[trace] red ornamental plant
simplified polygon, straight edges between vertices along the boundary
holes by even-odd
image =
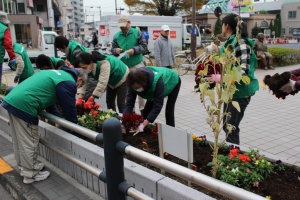
[[[143,116],[136,114],[124,114],[122,118],[122,124],[125,130],[128,131],[135,131],[138,127],[141,124],[139,123],[143,123],[144,119],[143,120]]]
[[[201,78],[207,78],[212,76],[210,75],[216,74],[220,74],[221,72],[221,67],[219,63],[216,63],[214,64],[213,62],[209,60],[208,62],[199,63],[196,70],[195,71],[195,81],[196,85],[195,88],[198,88],[199,86],[200,81],[201,83]],[[207,71],[208,69],[207,75],[204,75],[205,66],[206,64],[208,66]],[[210,83],[210,88],[214,88],[215,87],[215,83],[213,82],[214,83]],[[215,67],[213,66],[215,65]]]
[[[268,75],[266,75],[263,81],[265,81],[264,82],[278,99],[283,98],[281,99],[285,99],[287,95],[294,95],[299,92],[298,91],[294,91],[288,94],[280,90],[280,88],[284,85],[289,82],[290,79],[296,81],[300,80],[298,79],[300,78],[294,75],[289,72],[285,72],[281,74],[279,74],[277,73],[272,76]]]
[[[77,113],[78,116],[81,116],[85,114],[90,114],[94,116],[95,116],[99,113],[99,109],[101,106],[101,105],[94,102],[92,102],[88,105],[85,104],[87,103],[83,100],[81,101],[79,101],[76,103]]]

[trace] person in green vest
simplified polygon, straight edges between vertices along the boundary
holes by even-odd
[[[86,48],[74,40],[70,40],[70,41],[66,38],[62,36],[59,36],[55,38],[55,44],[54,44],[56,48],[65,53],[66,57],[66,61],[64,62],[70,62],[73,66],[75,63],[77,56],[84,52],[86,53],[90,53],[90,51]],[[90,97],[98,82],[91,78],[90,78],[88,82],[88,88],[85,95],[84,95],[83,99],[86,100]]]
[[[90,51],[86,48],[74,40],[70,40],[70,41],[66,38],[62,36],[56,36],[54,44],[55,48],[57,48],[66,55],[66,59],[74,66],[77,56],[81,54],[80,53],[84,52],[89,53]]]
[[[241,38],[240,42],[237,41],[237,35],[236,31],[238,20],[241,20],[239,16],[232,13],[223,18],[222,23],[222,33],[223,37],[228,38],[222,46],[220,50],[220,55],[224,54],[224,49],[230,45],[234,48],[235,56],[240,59],[240,65],[242,69],[242,75],[246,75],[251,79],[249,84],[242,83],[244,82],[235,83],[237,89],[233,96],[232,101],[238,102],[240,107],[240,113],[232,104],[232,102],[224,105],[224,111],[228,107],[227,113],[231,113],[230,117],[225,117],[224,120],[229,124],[235,126],[235,129],[229,134],[228,129],[224,125],[224,130],[227,137],[226,141],[232,143],[240,145],[239,133],[240,133],[239,125],[244,115],[246,108],[250,102],[252,96],[259,90],[259,86],[258,79],[255,77],[254,72],[257,66],[257,58],[253,50],[254,46],[253,40],[248,38],[247,27],[244,21],[241,22],[240,32]]]
[[[122,61],[115,57],[102,54],[96,51],[93,51],[92,54],[87,53],[83,53],[79,55],[75,64],[75,68],[79,67],[87,70],[89,76],[98,81],[97,85],[92,94],[89,98],[85,104],[85,106],[90,107],[93,103],[95,98],[100,98],[106,90],[106,100],[107,108],[116,111],[116,106],[115,102],[117,98],[117,104],[119,113],[123,113],[125,105],[126,97],[128,89],[126,82],[126,79],[129,72],[128,68]],[[82,104],[82,98],[88,86],[86,83],[83,87],[78,89],[77,92],[79,96],[77,103],[77,105]]]
[[[34,73],[34,69],[31,62],[26,50],[23,45],[16,43],[14,43],[13,46],[14,52],[16,56],[16,63],[14,64],[10,63],[8,64],[12,66],[10,67],[16,70],[16,75],[14,79],[14,83],[18,83],[19,84],[29,77],[33,75]]]
[[[144,67],[143,59],[143,55],[147,50],[147,42],[145,38],[143,33],[139,30],[135,28],[132,28],[131,25],[130,19],[126,16],[121,16],[118,20],[118,26],[120,27],[121,31],[117,32],[114,36],[112,44],[112,48],[111,51],[113,55],[118,56],[122,53],[126,53],[127,54],[120,59],[131,69],[134,68]],[[145,101],[141,98],[139,96],[139,109],[142,113],[145,105]]]
[[[76,124],[78,122],[77,117],[77,111],[75,105],[75,99],[77,87],[79,87],[84,83],[87,78],[87,74],[81,69],[74,69],[64,66],[59,70],[42,70],[25,80],[10,91],[4,98],[4,102],[0,105],[8,111],[10,126],[10,132],[12,136],[14,155],[18,165],[21,171],[20,175],[24,177],[22,181],[26,184],[44,180],[51,174],[47,171],[41,171],[44,165],[37,160],[39,148],[39,140],[38,125],[39,121],[38,116],[39,112],[45,109],[48,112],[55,115],[60,116],[55,105],[57,101],[60,105],[61,109],[63,110],[64,116],[67,120]]]
[[[11,35],[8,25],[10,24],[10,21],[8,20],[7,13],[0,11],[0,89],[2,85],[2,74],[4,58],[5,54],[5,50],[6,50],[10,59],[9,63],[14,64],[15,64],[16,60],[16,58],[15,54],[13,50]]]
[[[135,103],[136,97],[139,96],[147,100],[145,106],[143,114],[144,122],[140,124],[138,132],[142,132],[144,128],[149,124],[147,123],[153,123],[157,117],[159,115],[164,104],[164,98],[168,97],[165,111],[166,123],[167,125],[175,127],[175,116],[174,118],[175,105],[181,85],[181,81],[177,73],[169,68],[164,68],[151,66],[149,67],[144,67],[133,70],[130,71],[127,77],[127,83],[130,89],[129,89],[123,114],[131,113]]]
[[[63,59],[54,57],[50,57],[43,54],[40,54],[36,59],[36,67],[41,70],[55,69],[59,69],[63,66],[66,65],[65,61]]]

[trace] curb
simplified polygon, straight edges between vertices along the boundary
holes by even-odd
[[[44,200],[49,199],[31,184],[27,185],[23,183],[23,179],[15,170],[2,174],[0,174],[0,183],[6,191],[10,194],[13,199],[20,200]]]

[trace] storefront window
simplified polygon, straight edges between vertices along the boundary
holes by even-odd
[[[16,38],[17,43],[20,43],[27,44],[28,40],[32,38],[31,35],[30,24],[15,24],[15,28]]]

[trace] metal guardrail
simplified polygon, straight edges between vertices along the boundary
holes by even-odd
[[[39,113],[39,114],[51,121],[82,135],[99,143],[104,143],[104,151],[105,165],[106,173],[85,163],[61,151],[56,149],[44,140],[40,139],[41,143],[67,159],[77,164],[91,173],[99,177],[100,180],[106,182],[107,186],[108,200],[125,200],[125,194],[136,199],[143,199],[147,200],[151,198],[135,189],[124,181],[124,162],[123,153],[130,155],[140,160],[148,163],[154,166],[169,172],[177,176],[190,181],[209,190],[233,199],[250,199],[261,200],[266,198],[210,177],[174,163],[141,150],[133,147],[122,141],[122,134],[120,121],[115,118],[109,118],[104,121],[102,126],[103,134],[90,130],[43,111]],[[0,95],[0,99],[2,99],[3,95]]]

